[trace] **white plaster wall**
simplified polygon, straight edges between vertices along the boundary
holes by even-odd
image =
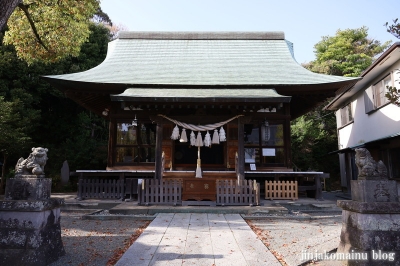
[[[369,114],[365,113],[364,99],[363,90],[353,97],[352,108],[354,118],[354,122],[338,130],[339,144],[339,149],[341,149],[357,145],[384,137],[396,133],[400,132],[400,107],[390,104]],[[400,79],[400,75],[395,69],[400,68],[400,60],[390,68],[394,71],[395,79],[394,77],[396,87],[400,87],[399,81]],[[373,84],[383,78],[390,71],[386,71],[371,84]],[[336,116],[339,126],[340,124],[340,109],[336,112]]]

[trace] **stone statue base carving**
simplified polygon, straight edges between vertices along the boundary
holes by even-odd
[[[351,180],[351,193],[353,201],[364,202],[398,202],[398,198],[397,183],[395,180],[370,180]]]
[[[35,175],[25,175],[18,178],[7,179],[6,184],[5,199],[10,200],[46,200],[50,198],[51,192],[51,188],[52,180],[49,178],[42,178],[45,177],[39,178]]]

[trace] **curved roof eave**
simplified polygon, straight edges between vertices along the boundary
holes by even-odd
[[[252,39],[237,38],[241,34],[232,35],[236,38],[229,39],[230,34],[209,34],[205,36],[211,39],[190,36],[192,39],[182,39],[187,35],[166,35],[162,39],[158,33],[158,38],[152,38],[151,34],[138,34],[132,33],[132,36],[127,33],[125,37],[110,42],[106,59],[99,65],[87,71],[70,74],[45,76],[49,80],[61,80],[87,83],[108,84],[125,84],[129,86],[142,85],[215,86],[260,86],[311,85],[317,84],[322,85],[331,83],[352,81],[353,78],[326,75],[314,73],[304,68],[296,62],[293,53],[293,47],[284,39],[279,34],[265,35],[250,34]],[[150,39],[140,39],[145,37]]]

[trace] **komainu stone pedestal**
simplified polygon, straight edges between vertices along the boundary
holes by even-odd
[[[18,265],[41,266],[50,264],[65,254],[64,248],[61,238],[60,215],[60,208],[63,203],[63,199],[54,199],[50,198],[51,188],[51,179],[43,178],[28,178],[15,178],[7,180],[6,193],[6,199],[0,202],[0,265]]]
[[[351,258],[347,260],[347,265],[400,265],[400,204],[398,198],[396,181],[390,180],[357,180],[351,182],[352,192],[352,200],[344,200],[338,201],[338,206],[342,208],[342,228],[337,255],[349,254]]]
[[[44,178],[44,176],[39,176],[39,178],[33,175],[26,175],[22,178],[15,178],[7,179],[6,184],[5,195],[5,199],[10,200],[38,200],[36,199],[46,200],[50,198],[51,192],[51,186],[52,180],[49,178]]]
[[[50,199],[46,200],[33,200],[27,201],[17,200],[10,200],[0,201],[0,265],[33,265],[41,266],[50,264],[65,254],[61,238],[60,215],[60,207],[63,200],[57,199]]]

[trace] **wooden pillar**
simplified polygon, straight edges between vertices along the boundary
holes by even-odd
[[[156,140],[155,159],[155,179],[161,179],[162,177],[163,172],[162,165],[162,150],[163,130],[163,124],[158,121],[157,123],[156,130]]]
[[[113,119],[111,119],[109,123],[109,130],[108,149],[108,154],[107,163],[107,167],[111,167],[114,166],[114,154],[115,154],[114,150],[116,138],[115,125],[115,120]]]
[[[285,161],[285,167],[290,168],[294,168],[292,161],[291,146],[291,132],[290,119],[291,121],[290,114],[290,105],[288,104],[284,104],[285,111],[284,130],[284,147],[286,156]]]
[[[353,179],[352,177],[351,154],[350,152],[346,152],[345,155],[345,159],[346,167],[345,165],[346,177],[347,189],[347,193],[351,194],[351,180]]]
[[[244,152],[244,129],[245,119],[242,118],[244,117],[239,117],[238,120],[238,167],[237,165],[238,173],[244,180],[245,163]]]

